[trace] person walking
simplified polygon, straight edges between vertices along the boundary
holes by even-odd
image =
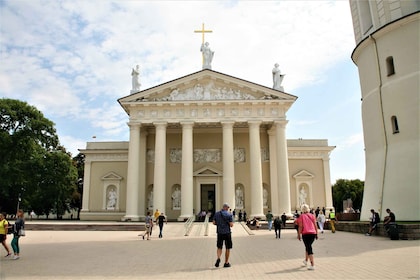
[[[159,209],[156,209],[153,215],[155,223],[156,222],[157,222],[159,215],[160,217],[160,213]],[[150,230],[150,236],[152,235],[153,225],[153,220],[152,222],[152,226]]]
[[[281,233],[281,229],[282,223],[279,217],[277,216],[274,220],[274,227],[276,238],[280,239]]]
[[[14,228],[13,237],[11,244],[14,254],[13,259],[16,260],[20,258],[20,255],[19,238],[24,235],[21,235],[21,231],[24,230],[24,223],[25,225],[24,218],[24,214],[23,210],[19,209],[17,213],[17,219],[15,222]]]
[[[153,219],[150,212],[147,212],[147,216],[145,218],[145,230],[144,234],[139,234],[139,236],[142,236],[143,240],[144,240],[147,235],[147,240],[150,240],[150,237],[153,225]]]
[[[329,219],[330,219],[329,223],[331,228],[331,232],[334,233],[335,233],[336,229],[335,231],[335,224],[336,218],[335,214],[334,209],[331,209],[329,213]]]
[[[295,213],[294,216],[295,217],[294,220],[294,227],[296,231],[298,239],[299,237],[299,224],[298,224],[300,215],[299,213]]]
[[[0,213],[0,241],[3,246],[7,252],[7,255],[4,257],[9,257],[11,256],[11,252],[9,247],[8,247],[6,242],[7,238],[7,234],[9,225],[8,221],[6,220],[6,216],[4,213]]]
[[[165,222],[167,225],[167,221],[165,216],[163,212],[158,216],[156,224],[157,223],[159,227],[160,232],[159,230],[159,238],[160,238],[164,237],[162,235],[163,226]]]
[[[266,213],[266,217],[268,224],[268,228],[270,232],[272,228],[273,216],[270,210],[269,210],[267,214]]]
[[[308,270],[314,270],[315,268],[313,253],[312,245],[315,239],[318,239],[318,231],[316,223],[316,219],[313,214],[309,213],[310,209],[307,204],[302,204],[301,209],[302,213],[298,219],[298,236],[299,242],[302,238],[305,246],[305,260],[303,261],[303,265],[308,267]],[[308,266],[308,258],[310,262],[310,266]]]
[[[286,223],[287,217],[285,213],[283,213],[281,217],[281,221],[282,221],[283,228],[286,228]]]
[[[228,211],[230,207],[226,202],[220,211],[216,212],[213,220],[213,224],[217,226],[217,259],[214,267],[219,267],[220,263],[220,259],[222,254],[223,242],[225,246],[225,259],[224,268],[231,266],[229,262],[230,251],[232,247],[231,227],[233,227],[233,220],[232,216]]]
[[[324,214],[322,210],[320,210],[318,215],[316,219],[317,219],[318,226],[321,231],[322,234],[324,230],[324,224],[326,219]]]

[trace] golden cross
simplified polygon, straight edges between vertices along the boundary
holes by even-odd
[[[206,43],[205,42],[204,37],[205,33],[212,33],[212,30],[205,30],[204,25],[204,23],[202,23],[202,29],[200,30],[196,30],[193,32],[198,33],[202,33],[202,44]],[[204,52],[202,55],[202,60],[204,65]]]

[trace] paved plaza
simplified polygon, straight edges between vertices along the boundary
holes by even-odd
[[[215,227],[209,224],[209,234],[205,237],[205,230],[202,223],[196,223],[188,236],[184,236],[185,231],[183,223],[168,223],[164,228],[163,238],[159,240],[156,226],[150,241],[144,240],[137,235],[141,232],[127,231],[27,231],[27,236],[20,239],[21,256],[19,260],[4,258],[5,252],[3,248],[0,263],[0,279],[88,279],[242,279],[410,279],[420,279],[419,265],[420,261],[420,240],[406,240],[392,241],[388,238],[376,236],[368,237],[362,234],[339,232],[332,234],[329,230],[319,235],[319,239],[313,244],[316,271],[310,271],[301,265],[304,258],[304,244],[296,239],[296,231],[291,229],[282,230],[281,239],[275,239],[274,231],[263,230],[253,231],[251,236],[238,222],[233,228],[233,247],[230,260],[231,268],[214,267],[216,256],[216,242]],[[12,239],[8,236],[8,245]]]

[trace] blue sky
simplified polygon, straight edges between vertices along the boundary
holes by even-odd
[[[205,36],[215,54],[212,65],[213,70],[266,86],[272,87],[271,68],[278,62],[282,73],[286,74],[282,84],[286,92],[299,97],[287,114],[288,121],[287,138],[326,139],[336,148],[331,154],[331,179],[364,179],[364,151],[360,105],[360,88],[357,70],[350,57],[355,45],[348,1],[109,1],[103,0],[81,1],[48,1],[30,0],[8,1],[0,0],[0,96],[25,101],[41,110],[47,118],[54,122],[62,145],[75,156],[90,141],[125,141],[129,139],[128,118],[116,100],[131,93],[131,69],[139,63],[141,70],[142,90],[201,70],[200,34],[194,33],[204,22],[206,28],[214,31]]]

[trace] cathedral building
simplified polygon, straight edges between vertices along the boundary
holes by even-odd
[[[85,149],[80,150],[85,156],[83,204],[80,216],[82,220],[112,220],[135,221],[143,220],[147,212],[154,212],[157,208],[171,220],[183,221],[202,211],[213,213],[221,208],[224,203],[228,203],[232,210],[247,212],[248,217],[264,218],[269,210],[276,216],[284,213],[291,215],[303,202],[314,208],[319,207],[333,208],[330,175],[330,153],[334,148],[324,139],[286,139],[287,112],[298,98],[283,91],[281,84],[283,75],[273,69],[273,87],[268,87],[212,70],[210,66],[211,61],[204,61],[202,70],[141,91],[136,69],[133,69],[133,88],[128,96],[122,97],[118,101],[129,117],[128,125],[130,132],[129,141],[113,142],[88,142]]]

